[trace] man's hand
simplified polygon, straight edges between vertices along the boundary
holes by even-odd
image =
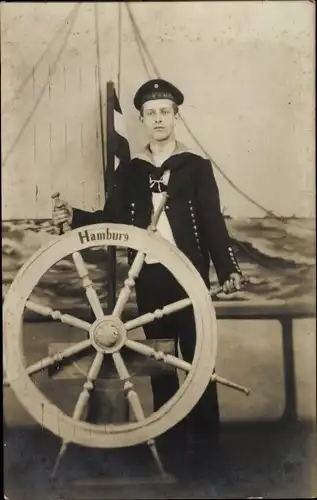
[[[229,279],[224,282],[223,289],[224,293],[228,294],[231,293],[241,290],[243,284],[245,280],[245,278],[238,273],[231,273]]]
[[[52,213],[52,221],[54,226],[59,227],[60,227],[66,222],[70,225],[71,225],[73,217],[73,210],[71,206],[65,201],[59,199],[58,206],[54,206]]]

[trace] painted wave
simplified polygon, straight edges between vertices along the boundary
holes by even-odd
[[[311,298],[314,293],[315,273],[315,221],[307,219],[303,220],[291,219],[285,222],[274,219],[264,218],[260,219],[227,219],[227,225],[233,241],[233,245],[242,269],[251,279],[244,292],[229,297],[221,296],[222,300],[238,299],[247,300],[254,298],[272,299]],[[56,237],[50,220],[20,220],[16,221],[3,221],[2,226],[2,239],[3,299],[21,266],[41,247],[46,245]],[[59,310],[80,309],[87,309],[87,301],[80,281],[71,258],[67,256],[47,271],[33,291],[31,298],[36,302]],[[107,305],[107,255],[104,249],[93,249],[82,253],[92,280],[104,307]],[[118,290],[122,285],[128,270],[125,250],[119,250],[117,256]],[[211,284],[218,284],[215,272],[211,269]],[[135,297],[132,297],[129,306],[133,307]]]

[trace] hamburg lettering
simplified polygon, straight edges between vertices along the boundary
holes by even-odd
[[[87,243],[93,241],[103,241],[107,240],[118,241],[124,241],[124,242],[128,241],[129,237],[128,233],[124,233],[116,231],[112,231],[107,228],[105,231],[96,232],[92,232],[87,230],[78,232],[79,239],[81,244]]]

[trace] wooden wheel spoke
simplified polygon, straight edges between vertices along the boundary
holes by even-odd
[[[113,360],[120,379],[124,382],[124,390],[126,393],[127,398],[133,412],[137,420],[141,420],[145,418],[142,406],[139,398],[136,392],[128,370],[124,361],[120,353],[116,352],[112,354]]]
[[[66,348],[66,349],[60,352],[55,354],[56,355],[46,357],[30,366],[26,370],[28,374],[33,374],[44,369],[73,356],[76,354],[78,354],[91,346],[91,339],[86,339],[79,342]]]
[[[135,285],[135,281],[138,277],[143,266],[146,255],[144,252],[138,251],[135,257],[131,267],[128,273],[128,278],[124,282],[124,286],[121,290],[115,306],[113,311],[113,315],[120,317],[129,298]],[[156,212],[152,215],[151,224],[149,227],[149,231],[155,232],[157,223],[166,203],[167,195],[165,193],[161,202]]]
[[[72,356],[81,352],[91,346],[91,339],[87,339],[70,346],[61,352],[54,354],[56,355],[46,357],[39,361],[31,365],[26,368],[26,372],[30,375],[34,374],[47,368]],[[4,385],[9,385],[9,381],[4,380]]]
[[[72,418],[77,421],[81,420],[85,412],[92,392],[94,388],[94,383],[98,377],[101,369],[104,357],[103,353],[97,352],[95,357],[88,372],[86,381],[76,403],[73,413]],[[57,458],[52,472],[53,478],[55,475],[61,460],[65,453],[66,452],[69,441],[64,440]]]
[[[73,415],[73,419],[77,420],[81,420],[81,418],[85,410],[89,400],[91,393],[94,388],[94,383],[98,377],[101,369],[104,357],[104,354],[98,351],[95,357],[88,372],[86,381],[80,394],[74,409]]]
[[[138,277],[144,263],[145,257],[145,253],[139,251],[135,257],[131,267],[128,273],[128,278],[124,282],[124,286],[121,290],[113,311],[113,315],[120,317],[128,300],[129,300],[130,296],[135,285],[135,279]]]
[[[155,232],[157,229],[157,224],[162,213],[164,209],[168,198],[168,194],[165,192],[162,197],[161,201],[156,211],[152,215],[151,222],[148,228],[149,231]]]
[[[158,351],[152,347],[133,340],[127,339],[125,346],[138,353],[152,358],[158,361],[161,361],[172,367],[188,372],[191,370],[191,364],[175,356],[168,354],[166,354],[162,351]],[[213,373],[210,378],[210,382],[216,382],[222,385],[226,386],[244,393],[248,396],[250,393],[250,389],[246,387],[242,386],[220,376],[215,373]]]
[[[136,391],[127,368],[123,359],[120,353],[118,352],[112,354],[113,360],[117,370],[119,377],[124,383],[124,388],[128,401],[136,420],[141,421],[145,419],[145,416],[140,399]],[[147,443],[151,451],[153,457],[162,475],[165,476],[167,475],[160,458],[158,453],[154,439],[149,439]]]
[[[54,310],[50,307],[41,305],[34,302],[28,299],[25,304],[26,308],[31,311],[47,317],[51,317],[55,320],[59,320],[63,323],[88,331],[90,330],[91,325],[90,323],[80,319],[68,314],[64,314],[57,310]]]
[[[149,323],[179,311],[185,308],[190,306],[192,304],[190,298],[185,298],[167,305],[162,308],[163,309],[158,309],[153,312],[147,313],[136,318],[131,320],[127,321],[124,325],[127,331],[135,329],[143,326]]]
[[[125,346],[134,351],[154,359],[158,361],[161,361],[172,367],[183,370],[183,371],[188,372],[191,370],[191,364],[177,357],[170,354],[166,354],[162,351],[159,351],[150,346],[144,344],[127,338]]]
[[[82,281],[82,286],[85,288],[85,292],[90,305],[97,319],[105,316],[99,299],[96,291],[93,286],[93,284],[89,276],[88,270],[84,261],[79,251],[72,253],[72,257],[78,274]]]
[[[131,320],[127,321],[124,325],[127,331],[135,329],[147,324],[153,321],[157,320],[174,313],[192,305],[190,298],[186,298],[175,302],[168,304],[161,309],[158,309],[153,312],[149,312]],[[217,295],[223,291],[222,287],[218,287],[213,290],[210,290],[210,297],[213,298],[217,297]]]

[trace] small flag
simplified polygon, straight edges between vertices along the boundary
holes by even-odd
[[[113,82],[110,80],[107,84],[107,107],[106,111],[107,115],[106,140],[107,147],[106,156],[106,165],[104,165],[104,177],[105,193],[106,199],[110,196],[114,187],[115,179],[115,171],[120,163],[125,164],[130,161],[130,149],[121,107],[115,89]],[[116,247],[108,247],[108,313],[111,314],[116,302]]]
[[[113,152],[115,157],[115,161],[114,168],[116,169],[120,163],[126,163],[130,161],[130,151],[124,119],[119,101],[115,90],[114,88],[113,95],[114,101],[113,105],[114,115],[114,129],[113,138],[111,138],[111,148]]]

